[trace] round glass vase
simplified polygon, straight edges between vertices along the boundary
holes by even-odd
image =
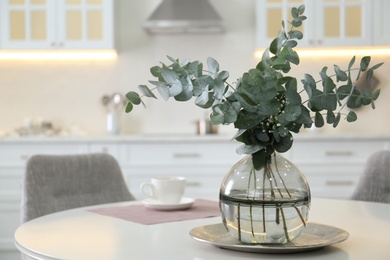
[[[307,223],[311,199],[309,186],[305,177],[295,165],[284,157],[277,153],[272,153],[267,159],[264,167],[258,171],[254,169],[251,155],[246,156],[232,167],[223,180],[220,191],[220,205],[222,220],[229,234],[242,242],[251,244],[258,243],[285,243],[290,241],[299,236],[304,229]]]

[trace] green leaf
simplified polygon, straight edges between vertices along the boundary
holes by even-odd
[[[209,72],[213,75],[214,75],[213,79],[214,78],[216,77],[219,70],[219,66],[218,62],[214,59],[210,57],[207,60],[208,68]]]
[[[382,66],[384,63],[383,62],[378,64],[377,64],[373,66],[372,65],[372,70],[375,70]]]
[[[213,92],[214,92],[213,97],[218,100],[221,100],[223,96],[225,93],[226,88],[224,83],[220,78],[216,78],[214,81]]]
[[[297,39],[299,40],[303,38],[303,33],[301,31],[295,30],[291,30],[293,31],[289,31],[288,34],[291,40],[292,39]]]
[[[169,96],[175,96],[181,93],[183,89],[182,85],[179,79],[176,79],[169,87]]]
[[[328,124],[333,124],[335,121],[335,116],[332,110],[327,110],[327,113],[326,120]]]
[[[352,84],[347,84],[349,85],[344,85],[339,87],[337,90],[337,94],[339,99],[342,100],[346,97],[350,95],[352,90],[352,88],[354,88]]]
[[[370,56],[366,56],[362,58],[360,64],[360,70],[363,72],[367,69],[371,60],[371,57]]]
[[[257,113],[251,113],[243,111],[241,111],[238,115],[236,122],[234,122],[234,124],[235,128],[242,129],[250,129],[254,127],[258,124],[265,119],[265,116],[261,115]]]
[[[238,112],[238,111],[240,107],[238,103],[228,103],[226,102],[221,104],[217,104],[212,107],[212,112],[210,116],[211,120],[213,124],[226,124],[233,123],[237,120]]]
[[[353,122],[357,120],[357,116],[355,112],[351,111],[350,111],[347,116],[347,121],[349,122]]]
[[[339,67],[340,66],[334,65],[334,70],[336,74],[337,82],[340,81],[347,81],[348,79],[348,74],[347,76],[346,72],[342,71]]]
[[[144,95],[147,97],[153,98],[157,99],[157,98],[149,88],[145,85],[139,85],[138,87],[139,89],[143,94]]]
[[[294,121],[300,116],[301,112],[301,107],[298,105],[294,105],[288,104],[284,110],[284,113],[287,121],[291,122]]]
[[[311,94],[311,91],[308,91],[309,89],[312,90],[316,89],[316,83],[313,77],[309,74],[305,74],[303,79],[302,82],[304,85],[306,91],[309,95],[310,98]]]
[[[320,112],[316,112],[315,114],[315,118],[314,122],[316,127],[319,128],[324,126],[324,121],[323,117]]]
[[[130,102],[128,102],[126,106],[125,111],[127,113],[131,112],[133,108],[133,104]]]
[[[298,9],[300,15],[304,13],[305,9],[305,5],[303,4],[299,6]]]
[[[166,82],[169,84],[173,84],[175,81],[179,79],[179,77],[175,71],[171,70],[169,70],[165,69],[161,71],[161,75],[165,81]]]
[[[269,51],[274,54],[276,55],[278,51],[278,38],[276,38],[271,42],[270,46]]]
[[[252,159],[253,165],[255,169],[256,170],[260,170],[265,167],[265,166],[267,162],[267,154],[266,149],[262,149],[256,152],[257,153],[252,153]]]
[[[323,87],[323,91],[324,93],[328,93],[332,92],[335,88],[336,86],[332,79],[333,78],[328,77],[324,79],[322,83]]]
[[[202,92],[201,95],[197,96],[195,102],[198,105],[204,105],[209,101],[208,88],[206,88],[205,91]]]
[[[257,152],[265,147],[259,144],[249,145],[244,145],[246,144],[242,145],[236,149],[237,154],[252,154]]]
[[[158,66],[155,66],[150,69],[151,74],[155,77],[159,77],[161,74],[162,69]]]
[[[354,63],[355,63],[356,57],[354,56],[349,63],[348,68],[348,70],[352,70],[350,69],[352,68]]]
[[[193,96],[192,90],[191,92],[187,87],[186,89],[182,89],[184,90],[179,94],[174,96],[174,99],[178,101],[182,101],[182,102],[190,100]]]
[[[333,124],[333,127],[336,128],[340,121],[341,117],[340,111],[339,113],[337,113],[335,120]]]
[[[380,89],[375,90],[372,94],[372,98],[373,100],[377,100],[378,96],[379,98],[380,93]]]
[[[289,134],[284,137],[281,137],[280,141],[273,144],[274,149],[278,152],[282,153],[288,151],[292,146],[293,142],[293,138],[291,134],[292,133],[287,133]]]
[[[294,51],[293,51],[291,47],[287,46],[285,46],[282,50],[280,54],[280,56],[287,60],[296,65],[298,65],[300,61],[299,58],[298,54]]]
[[[302,25],[302,21],[299,19],[295,19],[290,23],[295,27],[300,27]]]
[[[298,8],[294,7],[291,9],[291,14],[293,18],[295,18],[299,17],[300,14]]]
[[[135,91],[131,91],[126,94],[126,98],[132,103],[136,105],[139,105],[141,103],[141,99],[138,93],[134,92]]]
[[[270,139],[267,133],[263,132],[258,132],[256,135],[256,137],[259,141],[264,142],[268,142]]]
[[[229,76],[229,72],[225,71],[220,71],[222,72],[219,72],[217,77],[223,81],[227,80]]]
[[[297,41],[293,40],[289,40],[285,42],[284,46],[293,48],[297,46],[298,45]]]
[[[300,105],[302,101],[301,97],[296,91],[291,88],[288,88],[286,92],[285,91],[286,98],[289,104],[292,105]]]
[[[158,84],[158,86],[156,86],[158,91],[162,98],[166,101],[169,99],[170,95],[169,87],[162,83],[163,84]],[[160,81],[159,83],[161,83]]]

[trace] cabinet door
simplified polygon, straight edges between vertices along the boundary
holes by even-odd
[[[113,48],[113,19],[112,15],[113,9],[113,0],[65,0],[63,1],[58,1],[58,43],[66,49],[108,49]]]
[[[0,0],[0,18],[1,48],[6,49],[46,49],[51,47],[55,40],[55,23],[52,22],[55,18],[54,6],[56,1],[42,0]]]
[[[385,23],[388,14],[390,13],[390,1],[388,0],[375,0],[377,1],[372,1],[373,3],[373,13],[375,14],[373,18],[374,24],[373,28],[374,34],[374,45],[381,46],[389,46],[390,44],[390,25],[389,27],[386,21]]]
[[[304,38],[299,43],[299,47],[313,47],[320,46],[324,47],[339,46],[359,46],[372,44],[372,15],[371,11],[372,1],[362,0],[320,0],[316,1],[300,0],[257,0],[257,40],[258,46],[262,48],[267,47],[276,36],[281,27],[281,21],[291,21],[291,16],[290,11],[292,7],[297,7],[302,4],[305,4],[305,14],[308,18],[299,29],[303,32]],[[288,30],[290,25],[286,24]]]
[[[292,20],[291,11],[292,7],[298,7],[302,4],[305,4],[306,9],[304,14],[310,17],[313,15],[307,14],[308,10],[310,13],[310,8],[306,7],[311,4],[306,0],[257,0],[256,4],[257,22],[257,45],[262,48],[269,47],[269,46],[273,39],[277,37],[278,33],[282,28],[281,24],[282,20],[285,21],[286,30],[289,30],[292,26],[287,22]],[[299,46],[307,46],[309,39],[308,35],[310,35],[309,28],[306,24],[306,20],[302,26],[296,29],[303,32],[304,38],[299,41]],[[311,19],[311,24],[313,21],[311,17]]]
[[[0,0],[0,31],[1,43],[0,47],[3,49],[28,49],[32,50],[47,49],[113,49],[113,0]]]
[[[315,2],[317,12],[315,16],[317,21],[314,28],[313,27],[315,37],[311,40],[313,45],[326,46],[351,46],[372,45],[372,33],[371,26],[372,22],[371,17],[371,5],[370,1],[364,0],[323,0],[321,1]]]

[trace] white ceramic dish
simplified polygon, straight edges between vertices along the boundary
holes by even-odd
[[[219,223],[194,228],[190,231],[190,235],[195,239],[202,242],[208,243],[217,247],[233,250],[256,253],[292,253],[315,250],[337,243],[341,242],[347,239],[349,235],[347,231],[331,226],[314,223],[308,223],[303,233],[291,242],[283,244],[246,244],[237,240],[228,234],[223,224]]]
[[[159,202],[155,200],[151,199],[145,199],[142,201],[145,207],[161,210],[173,210],[186,209],[192,206],[195,201],[195,199],[189,198],[185,198],[185,197],[177,204],[162,204]]]

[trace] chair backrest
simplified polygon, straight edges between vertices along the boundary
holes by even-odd
[[[113,156],[106,154],[94,154],[66,155],[33,155],[27,162],[23,185],[22,206],[22,213],[21,217],[23,222],[48,214],[59,211],[80,207],[122,201],[134,200],[125,183],[120,167]]]
[[[384,150],[376,152],[369,157],[367,161],[362,175],[360,178],[358,185],[354,191],[351,198],[355,200],[359,200],[368,201],[390,203],[390,150]]]

